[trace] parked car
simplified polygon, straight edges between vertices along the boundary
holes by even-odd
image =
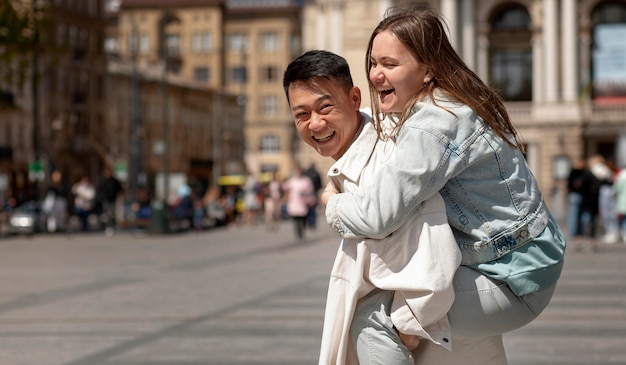
[[[39,204],[34,201],[28,201],[19,206],[14,209],[9,218],[9,232],[12,234],[32,234],[44,231],[45,225],[45,221],[44,214]]]

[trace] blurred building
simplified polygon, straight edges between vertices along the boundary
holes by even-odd
[[[165,197],[162,187],[156,185],[157,176],[167,174],[170,181],[168,192],[171,197],[176,190],[176,183],[186,183],[195,188],[203,190],[217,182],[224,166],[229,163],[239,170],[243,169],[243,114],[236,95],[226,93],[202,82],[194,81],[175,75],[169,75],[164,80],[162,67],[146,66],[140,67],[127,62],[110,61],[108,65],[106,126],[101,129],[101,139],[106,146],[107,162],[119,172],[127,174],[137,173],[139,179],[138,184],[146,183],[150,186],[155,186],[157,197]],[[132,131],[122,134],[118,131]]]
[[[37,21],[28,24],[25,33],[32,34],[37,23],[39,37],[25,48],[15,49],[15,65],[21,62],[26,65],[25,81],[18,83],[17,77],[9,78],[14,72],[2,72],[0,80],[0,203],[10,194],[21,200],[40,198],[52,170],[61,170],[68,184],[85,175],[98,182],[105,165],[113,167],[117,175],[133,190],[140,184],[153,185],[159,174],[183,175],[203,188],[216,181],[221,173],[229,169],[244,171],[243,108],[237,95],[231,94],[217,83],[211,84],[178,75],[182,62],[175,49],[177,43],[169,41],[161,43],[157,37],[147,46],[140,30],[128,38],[138,41],[131,57],[124,60],[106,55],[106,35],[118,22],[119,1],[92,0],[88,1],[12,1],[16,9],[28,19]],[[158,11],[156,32],[178,30],[177,14],[167,14],[164,19]],[[151,57],[145,57],[146,49],[155,50]],[[132,22],[125,23],[123,18],[122,24],[136,30]],[[162,72],[164,63],[168,66],[168,74]],[[14,48],[3,48],[2,51],[11,52]],[[158,48],[160,44],[167,45],[167,49]],[[143,22],[143,16],[136,21]]]
[[[48,1],[49,28],[43,36],[39,106],[39,126],[35,128],[29,85],[15,91],[2,87],[0,109],[0,167],[13,185],[28,180],[28,164],[38,151],[54,165],[91,170],[106,157],[109,142],[100,140],[108,106],[103,102],[106,66],[102,52],[102,43],[110,58],[122,64],[132,62],[140,69],[161,69],[165,63],[170,76],[201,83],[223,95],[235,95],[244,113],[244,146],[230,148],[243,150],[245,166],[224,150],[221,157],[214,153],[202,159],[221,159],[218,169],[224,174],[242,174],[246,168],[258,172],[278,169],[283,177],[289,173],[293,160],[305,165],[314,162],[323,173],[332,161],[321,157],[298,140],[282,88],[282,73],[289,62],[304,50],[325,49],[344,55],[350,63],[355,83],[363,89],[364,106],[369,105],[364,57],[369,36],[387,8],[397,5],[429,6],[438,9],[447,21],[451,41],[467,63],[486,82],[501,91],[513,120],[519,128],[527,147],[527,159],[556,215],[565,203],[565,180],[573,160],[599,153],[622,168],[626,159],[617,152],[626,150],[626,83],[626,0],[442,0],[420,1],[396,0],[121,0],[65,1]],[[222,141],[227,141],[236,132],[225,129]],[[0,188],[5,184],[0,174]],[[147,152],[155,146],[145,146]],[[107,12],[100,11],[107,4]]]
[[[0,168],[1,193],[13,195],[20,199],[33,198],[35,182],[45,185],[46,173],[54,169],[61,170],[68,179],[76,178],[84,174],[94,176],[100,164],[98,127],[105,122],[104,83],[106,71],[106,61],[101,43],[104,38],[105,18],[102,0],[68,2],[64,1],[44,1],[25,1],[10,1],[18,11],[28,16],[29,24],[26,31],[29,36],[37,35],[28,49],[10,50],[4,48],[3,52],[11,53],[14,60],[13,67],[27,64],[28,70],[25,80],[10,80],[5,73],[0,81],[8,107],[0,109],[0,154],[3,158]]]
[[[168,60],[168,69],[173,74],[239,95],[239,102],[245,113],[245,167],[228,160],[222,170],[226,174],[242,174],[249,170],[255,173],[278,170],[285,174],[290,171],[294,152],[294,143],[297,138],[282,87],[282,73],[286,66],[300,51],[300,7],[297,1],[283,0],[250,1],[236,0],[224,1],[198,0],[123,0],[115,17],[111,18],[105,44],[108,52],[114,57],[129,61],[135,54],[138,65],[143,66],[159,65],[165,53]]]
[[[357,1],[316,0],[306,2],[303,11],[303,49],[323,48],[342,54],[348,59],[357,85],[368,95],[364,56],[370,34],[388,7],[407,4],[433,7],[439,10],[447,21],[451,41],[466,62],[488,84],[499,89],[505,99],[510,115],[520,130],[527,147],[527,159],[555,213],[559,214],[565,207],[565,181],[572,162],[581,157],[601,154],[611,161],[626,161],[625,156],[617,156],[619,136],[626,130],[626,13],[626,1],[570,0],[531,0],[507,1],[503,0]],[[307,158],[318,158],[310,150]]]

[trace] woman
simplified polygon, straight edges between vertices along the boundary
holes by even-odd
[[[448,316],[452,330],[453,349],[455,339],[494,336],[521,327],[536,318],[549,302],[562,268],[566,240],[546,206],[536,180],[526,163],[518,136],[500,97],[470,70],[451,46],[437,13],[428,9],[389,11],[370,37],[366,58],[373,113],[381,138],[396,139],[396,159],[378,170],[372,185],[355,192],[337,193],[330,184],[322,195],[328,223],[343,236],[381,238],[387,236],[414,214],[418,205],[438,191],[443,196],[449,221],[462,254],[461,266],[454,277],[456,297]],[[384,118],[395,120],[395,130],[383,135],[381,125]]]
[[[304,240],[306,218],[314,191],[313,185],[311,181],[307,176],[303,175],[301,167],[295,164],[292,175],[288,180],[283,183],[282,188],[287,194],[287,214],[293,219],[296,237],[300,240]]]

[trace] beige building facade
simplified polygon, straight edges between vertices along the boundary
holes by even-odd
[[[243,133],[244,119],[237,95],[225,93],[202,82],[192,81],[180,76],[169,75],[164,80],[162,68],[146,66],[133,68],[132,64],[111,61],[108,66],[107,89],[107,129],[101,138],[106,144],[111,166],[126,166],[131,170],[137,168],[139,176],[150,186],[155,187],[156,198],[165,198],[164,187],[158,185],[159,176],[166,176],[170,182],[167,197],[174,198],[177,184],[186,183],[197,189],[204,189],[218,182],[220,176],[228,164],[240,164],[243,159]],[[135,116],[140,117],[134,129]],[[139,166],[132,166],[134,157]],[[129,131],[132,133],[119,133],[119,131]],[[234,166],[239,170],[243,166]]]
[[[185,79],[201,82],[239,96],[238,100],[245,117],[245,147],[241,151],[244,156],[243,161],[228,161],[221,171],[226,175],[278,171],[283,177],[289,173],[293,161],[295,134],[282,88],[282,73],[288,63],[300,52],[300,8],[295,1],[251,1],[151,0],[128,0],[122,2],[117,14],[108,31],[107,51],[125,61],[135,57],[139,66],[160,67],[166,54],[169,73]]]

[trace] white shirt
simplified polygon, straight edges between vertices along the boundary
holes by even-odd
[[[353,346],[350,342],[349,329],[358,300],[376,288],[395,291],[391,312],[391,320],[400,332],[417,335],[451,350],[450,328],[447,314],[454,300],[453,277],[461,261],[461,254],[448,223],[444,203],[438,193],[422,203],[415,214],[392,234],[382,239],[364,239],[350,238],[342,239],[331,273],[325,315],[319,364],[358,364]],[[344,155],[330,168],[328,176],[341,191],[353,191],[358,187],[370,184],[377,168],[394,158],[395,143],[379,140],[371,119],[363,114],[365,121],[359,136]]]

